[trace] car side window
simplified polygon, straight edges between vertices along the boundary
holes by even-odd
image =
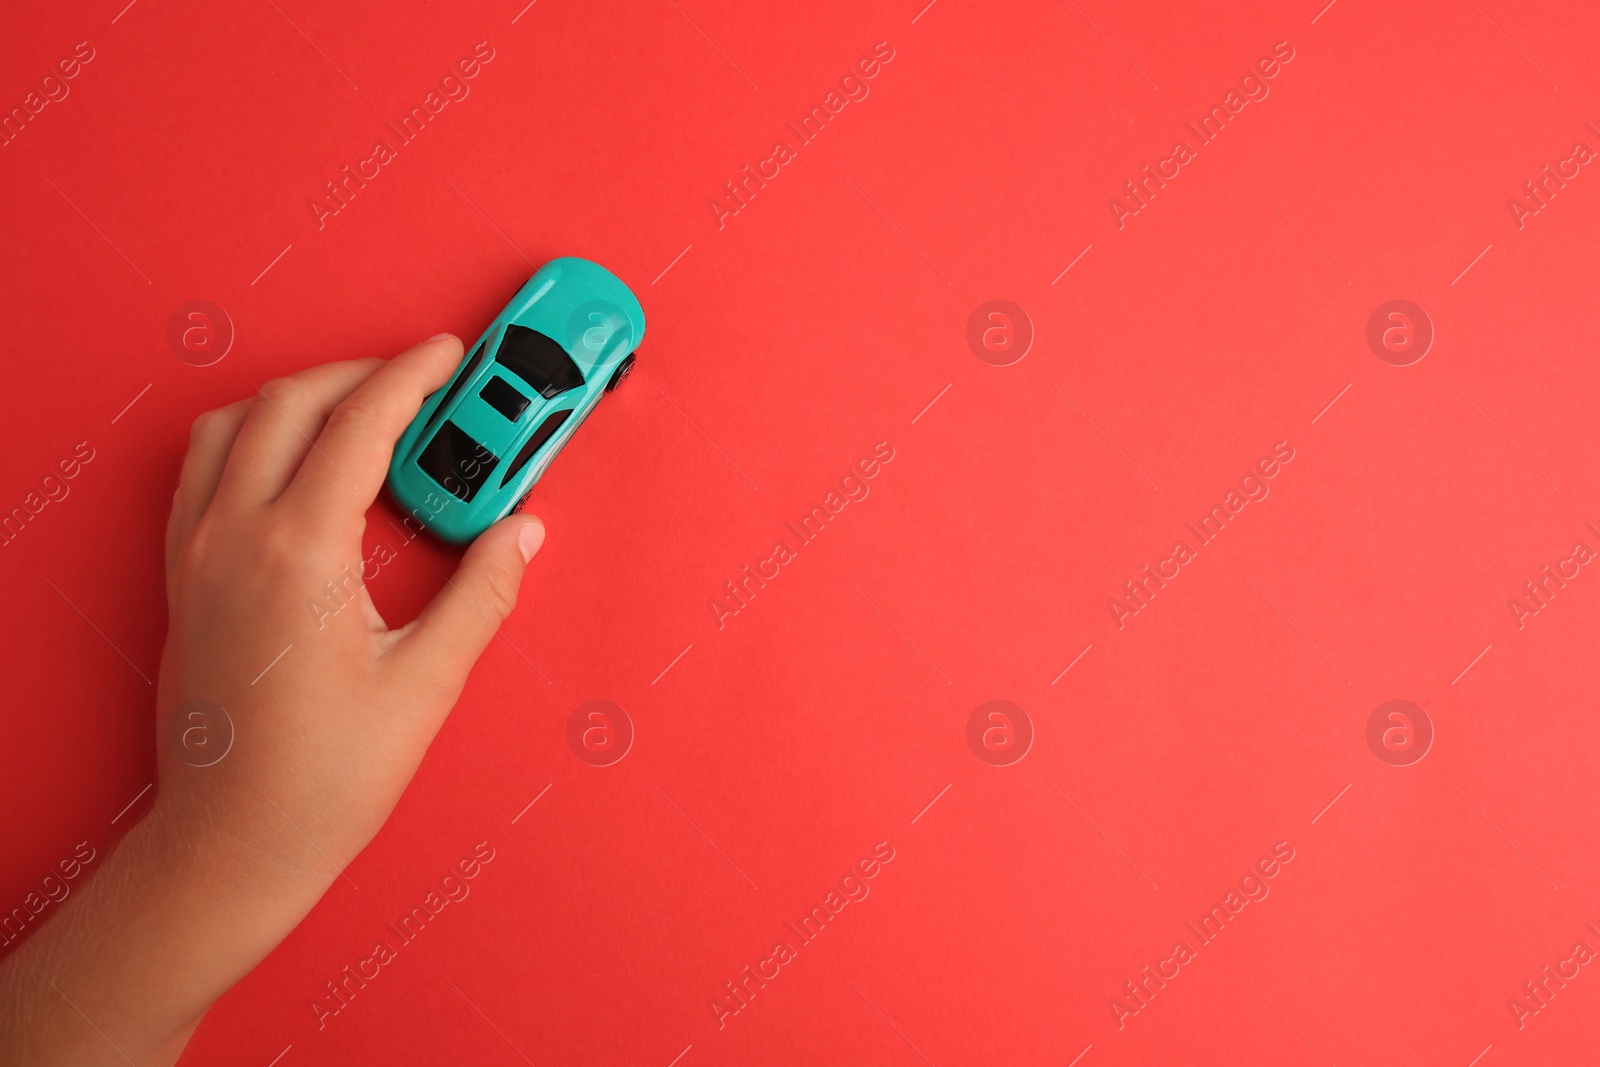
[[[519,451],[508,466],[501,482],[503,486],[520,471],[532,457],[556,432],[573,413],[572,408],[549,414]]]
[[[483,359],[486,343],[481,343],[470,359],[451,384],[435,410],[441,412],[447,412],[449,405],[456,395],[462,388],[474,375]]]

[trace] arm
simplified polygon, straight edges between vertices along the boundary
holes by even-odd
[[[441,334],[393,359],[327,364],[267,384],[256,398],[208,413],[196,421],[168,528],[166,561],[169,626],[157,693],[158,792],[152,809],[52,919],[0,964],[0,1063],[19,1064],[173,1064],[209,1006],[265,957],[299,922],[385,821],[459,694],[472,665],[513,606],[525,564],[543,541],[543,525],[530,516],[511,516],[482,535],[469,549],[457,574],[414,623],[388,629],[361,585],[361,539],[367,510],[383,484],[394,443],[427,395],[447,382],[463,351],[457,338]],[[314,602],[345,605],[335,612],[313,610]]]

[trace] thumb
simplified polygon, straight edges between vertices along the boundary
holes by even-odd
[[[414,628],[394,651],[405,661],[408,674],[431,685],[448,684],[459,690],[471,668],[517,603],[518,590],[528,562],[543,544],[546,528],[536,516],[514,515],[501,520],[478,537],[465,554],[455,574],[419,616]]]

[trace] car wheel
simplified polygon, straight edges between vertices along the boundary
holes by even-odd
[[[605,388],[606,392],[614,391],[632,372],[635,362],[635,354],[630,353],[617,367]]]

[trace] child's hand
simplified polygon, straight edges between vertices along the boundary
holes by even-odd
[[[524,566],[543,541],[543,525],[531,516],[511,516],[477,538],[457,573],[416,621],[389,630],[361,585],[364,516],[384,482],[394,443],[427,396],[446,382],[463,354],[457,338],[441,334],[393,359],[326,364],[269,383],[255,396],[197,419],[169,523],[166,551],[169,626],[157,694],[158,793],[152,812],[126,839],[100,875],[0,969],[0,1001],[18,997],[23,1024],[0,1018],[0,1058],[10,1063],[29,1052],[40,1062],[171,1062],[210,1003],[249,970],[291,930],[383,824],[459,694],[472,665],[514,605]]]
[[[469,550],[458,573],[414,623],[390,631],[361,585],[365,513],[384,483],[394,443],[427,396],[445,383],[463,354],[459,340],[445,334],[386,362],[370,360],[322,365],[267,384],[257,397],[198,419],[168,528],[167,563],[170,622],[158,697],[161,814],[212,828],[247,858],[271,865],[281,878],[298,877],[321,892],[369,841],[385,820],[457,697],[469,670],[514,605],[525,562],[543,542],[543,526],[532,517],[514,516],[484,533]],[[224,725],[173,714],[223,708],[237,731],[230,751],[215,765],[201,767],[227,739]]]

